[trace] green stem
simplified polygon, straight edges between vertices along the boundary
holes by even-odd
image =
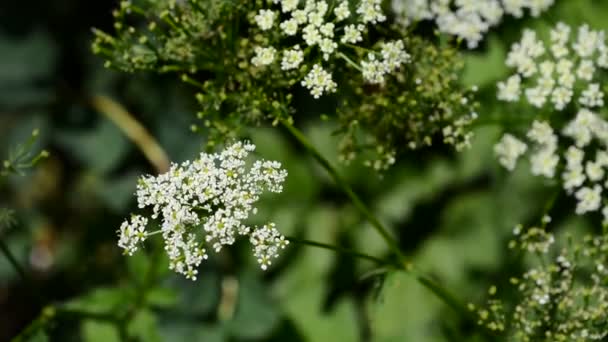
[[[325,157],[323,157],[320,153],[297,128],[285,120],[280,120],[283,125],[300,143],[326,170],[341,189],[349,198],[362,215],[368,220],[386,242],[393,253],[398,257],[401,262],[405,262],[405,256],[402,254],[396,241],[389,232],[367,207],[359,197],[355,193],[347,182],[338,172]]]
[[[29,279],[26,274],[24,270],[18,262],[17,260],[11,252],[8,247],[2,239],[0,239],[0,249],[7,259],[11,265],[22,279],[24,280],[22,281],[29,283]]]
[[[295,238],[291,237],[287,237],[286,239],[291,242],[329,250],[339,253],[356,257],[374,262],[380,265],[386,265],[391,263],[376,257],[362,253],[346,248],[323,243],[309,240]]]
[[[352,66],[357,70],[361,72],[362,70],[362,68],[345,54],[341,52],[338,52],[338,56],[345,60],[348,64]]]
[[[465,304],[443,287],[429,277],[424,275],[418,271],[406,260],[397,243],[380,221],[367,207],[355,193],[346,181],[331,164],[308,140],[301,131],[300,131],[284,118],[281,123],[331,176],[335,182],[348,197],[359,211],[372,225],[384,239],[392,252],[397,256],[399,262],[396,266],[407,273],[413,275],[418,282],[433,293],[446,304],[469,320],[474,323],[475,319],[467,308]],[[337,251],[347,252],[353,255],[387,265],[387,262],[371,256],[352,251],[343,250],[339,247],[327,245],[322,243],[306,241],[308,245]],[[488,332],[483,330],[484,334]]]

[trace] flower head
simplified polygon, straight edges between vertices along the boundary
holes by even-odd
[[[165,241],[165,250],[170,260],[171,269],[191,279],[196,279],[197,268],[203,260],[207,258],[207,248],[219,253],[224,246],[233,244],[238,236],[248,235],[254,247],[254,255],[264,270],[270,264],[270,260],[278,255],[278,250],[286,246],[287,242],[271,223],[260,228],[247,225],[246,220],[257,211],[255,204],[263,192],[268,191],[278,193],[282,191],[282,184],[288,174],[277,161],[256,160],[249,168],[245,159],[255,148],[253,144],[237,142],[220,153],[212,154],[201,153],[200,158],[192,162],[188,161],[179,165],[174,164],[168,172],[157,176],[145,176],[140,179],[136,192],[139,208],[152,208],[150,218],[154,220],[160,218],[161,233]],[[137,215],[121,226],[119,244],[129,255],[136,251],[137,244],[153,233],[146,233],[145,228],[148,218]]]
[[[356,45],[361,43],[368,27],[375,25],[386,20],[379,0],[364,0],[359,2],[352,13],[349,1],[344,0],[338,1],[332,11],[326,0],[308,0],[304,2],[291,1],[287,4],[283,1],[273,1],[274,5],[281,3],[284,15],[282,21],[278,26],[277,34],[268,39],[266,45],[288,41],[291,45],[295,40],[296,44],[282,51],[281,69],[285,71],[300,68],[307,74],[301,84],[308,89],[314,98],[336,91],[337,85],[332,79],[331,69],[335,64],[333,59],[340,59],[347,65],[361,70],[364,81],[379,84],[384,83],[385,77],[409,61],[403,41],[380,42],[381,50],[370,52],[366,60],[356,61],[358,55],[352,51],[362,48]],[[262,9],[254,17],[256,25],[261,31],[272,30],[274,20],[278,17],[272,9]],[[251,62],[256,66],[273,64],[274,59],[269,56],[260,56],[260,52],[276,52],[275,47],[255,47],[255,55]],[[308,59],[316,61],[310,67],[305,63]],[[320,64],[318,56],[323,57]],[[301,79],[302,75],[293,78]]]

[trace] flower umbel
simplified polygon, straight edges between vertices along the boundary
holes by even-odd
[[[253,144],[237,142],[220,153],[211,154],[201,153],[199,159],[172,166],[169,172],[156,176],[145,176],[140,179],[136,192],[139,208],[152,208],[151,220],[160,218],[161,232],[165,243],[165,250],[170,260],[170,268],[192,280],[196,280],[197,268],[203,260],[207,258],[207,248],[219,253],[224,246],[233,244],[238,236],[248,236],[253,246],[254,255],[264,270],[271,264],[272,259],[278,256],[278,251],[289,243],[276,229],[273,222],[262,227],[248,226],[245,221],[258,211],[254,205],[264,191],[280,193],[287,174],[278,161],[256,160],[249,168],[246,159],[255,148]],[[137,250],[137,245],[153,234],[144,231],[149,218],[136,215],[129,221],[124,222],[120,229],[120,238],[119,245],[127,254],[131,254]]]
[[[405,51],[403,40],[383,42],[381,51],[370,50],[365,61],[358,56],[359,50],[368,51],[368,47],[359,46],[369,27],[385,21],[386,17],[382,12],[380,0],[365,0],[358,2],[355,11],[351,12],[348,1],[337,1],[332,12],[328,1],[308,0],[301,7],[299,1],[283,1],[273,0],[272,3],[281,5],[282,14],[272,9],[260,9],[253,17],[256,25],[266,39],[262,40],[264,45],[273,44],[281,47],[285,41],[292,42],[299,39],[297,44],[280,51],[281,69],[285,71],[298,68],[306,60],[315,61],[309,66],[304,64],[301,69],[307,74],[300,84],[308,89],[314,98],[318,98],[325,94],[335,92],[337,87],[330,69],[335,68],[335,63],[331,63],[331,59],[342,59],[344,63],[361,71],[364,80],[368,83],[383,84],[386,76],[394,72],[409,61],[410,57]],[[274,58],[264,58],[269,63],[260,63],[260,52],[272,51],[274,56],[275,47],[258,47],[255,48],[256,55],[250,60],[255,67],[269,65]],[[275,17],[283,20],[277,27],[274,36],[271,31]],[[300,75],[293,78],[300,80]]]

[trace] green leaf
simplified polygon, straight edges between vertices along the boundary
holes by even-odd
[[[239,279],[239,290],[237,306],[233,319],[226,323],[229,334],[234,337],[246,339],[262,339],[268,336],[279,323],[280,317],[276,304],[272,301],[268,295],[268,290],[260,280],[251,274],[246,274]]]
[[[120,335],[118,330],[114,324],[92,320],[85,320],[81,325],[81,332],[83,341],[88,342],[121,342]]]
[[[158,326],[158,320],[155,314],[148,310],[141,310],[135,314],[127,329],[128,333],[131,338],[135,337],[140,341],[151,342],[162,341],[159,331]]]
[[[400,271],[389,272],[386,277],[380,295],[377,300],[371,300],[369,307],[373,341],[382,342],[403,341],[432,342],[443,341],[434,321],[442,303],[410,275]]]
[[[63,304],[63,307],[67,309],[74,310],[84,311],[92,313],[104,314],[125,310],[127,303],[132,303],[134,299],[132,295],[127,288],[98,288],[82,296],[73,299]]]
[[[98,174],[104,174],[114,169],[118,164],[126,155],[129,145],[125,137],[119,129],[113,124],[106,120],[102,120],[93,130],[86,132],[66,132],[58,133],[57,138],[58,142],[62,145],[77,159]]]
[[[507,74],[508,70],[505,64],[506,50],[503,42],[495,34],[491,34],[488,40],[488,47],[487,51],[482,53],[474,52],[470,52],[464,55],[465,63],[465,68],[461,77],[462,83],[466,86],[471,87],[476,85],[480,88],[489,87],[501,79]]]
[[[157,287],[150,289],[147,293],[146,300],[149,305],[160,308],[170,308],[175,306],[178,302],[178,296],[177,291],[171,288],[166,288]]]

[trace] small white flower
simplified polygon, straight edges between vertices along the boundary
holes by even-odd
[[[547,122],[534,120],[531,128],[527,134],[528,138],[546,148],[553,149],[557,146],[557,137],[554,133],[554,131],[550,125]]]
[[[264,226],[253,231],[250,236],[250,242],[253,247],[253,253],[263,271],[266,270],[271,264],[272,259],[278,257],[279,250],[284,249],[290,242],[276,230],[274,222]]]
[[[394,70],[399,68],[403,64],[409,61],[410,56],[404,49],[404,45],[402,40],[396,40],[398,41],[385,42],[382,47],[381,54],[383,58],[383,61],[386,66],[388,70]]]
[[[320,43],[323,38],[320,33],[317,27],[313,25],[307,25],[303,30],[303,35],[302,37],[308,46],[313,46],[317,44]]]
[[[281,0],[282,11],[285,13],[290,12],[296,9],[298,9],[297,8],[299,1],[300,0]]]
[[[303,52],[300,47],[296,45],[292,49],[283,51],[283,57],[281,63],[281,70],[289,70],[293,69],[298,68],[303,61],[304,57]]]
[[[325,93],[331,93],[335,92],[337,88],[337,84],[332,80],[332,75],[323,69],[319,64],[315,64],[310,72],[306,76],[301,85],[310,90],[311,94],[314,98],[318,98]]]
[[[570,102],[573,95],[573,91],[569,88],[563,87],[558,87],[552,92],[552,96],[551,100],[554,104],[556,109],[561,110],[563,110],[566,106]]]
[[[118,242],[118,246],[124,249],[125,254],[132,255],[138,249],[138,245],[144,241],[147,236],[145,228],[148,222],[148,219],[139,215],[133,215],[130,222],[128,221],[123,222],[119,230],[120,237]]]
[[[601,202],[601,195],[602,189],[600,185],[596,185],[592,188],[588,187],[584,187],[579,190],[575,193],[575,197],[577,198],[578,202],[576,209],[576,214],[582,215],[587,212],[600,210]]]
[[[277,14],[274,11],[265,9],[261,9],[258,13],[254,18],[259,28],[264,31],[267,30],[271,29],[274,24],[274,20],[275,20]]]
[[[583,91],[579,100],[582,105],[589,107],[600,107],[604,105],[604,101],[603,99],[604,95],[600,88],[599,84],[595,83],[590,83],[588,88]]]
[[[369,52],[367,61],[361,61],[363,78],[367,81],[373,84],[382,84],[385,80],[384,76],[388,71],[386,65],[381,61],[376,58],[375,54]]]
[[[516,74],[508,78],[506,82],[498,82],[498,99],[509,102],[514,102],[518,101],[520,96],[521,90],[521,79],[520,75]]]
[[[362,32],[364,28],[365,27],[361,24],[357,25],[347,25],[344,29],[344,34],[341,39],[342,44],[343,43],[348,43],[355,44],[363,40],[362,36]]]
[[[324,60],[329,60],[330,55],[334,53],[334,51],[338,48],[338,44],[332,40],[328,38],[324,38],[319,44],[319,47],[323,55]]]
[[[272,47],[266,47],[268,48],[260,47],[256,47],[255,50],[256,55],[252,59],[252,64],[256,66],[264,66],[272,64],[274,62],[276,54],[276,49]]]
[[[547,148],[543,148],[538,151],[531,156],[530,161],[532,166],[531,171],[533,175],[542,176],[549,178],[553,178],[555,174],[555,171],[559,161],[559,156],[555,152],[555,150]]]
[[[601,164],[594,162],[588,161],[586,164],[585,170],[588,178],[590,181],[595,182],[601,181],[604,177],[605,173],[603,168]]]
[[[281,23],[280,26],[281,30],[288,36],[292,36],[296,34],[298,30],[298,21],[293,18],[291,18]]]
[[[348,1],[341,1],[339,5],[334,9],[334,13],[336,17],[337,21],[342,21],[346,19],[350,16],[350,13]]]
[[[333,38],[334,36],[334,31],[335,25],[332,23],[326,23],[322,25],[321,26],[319,30],[324,37],[329,38]]]
[[[593,61],[589,60],[582,60],[577,70],[577,76],[581,79],[588,81],[591,81],[594,75],[595,69],[595,67]]]
[[[527,145],[510,134],[504,134],[500,141],[494,147],[494,151],[497,156],[501,165],[510,171],[514,170],[518,159],[522,155],[527,151]]]
[[[383,13],[381,8],[381,4],[382,0],[361,0],[357,8],[356,13],[361,15],[360,20],[364,23],[372,23],[376,24],[376,23],[385,21],[386,17]]]

